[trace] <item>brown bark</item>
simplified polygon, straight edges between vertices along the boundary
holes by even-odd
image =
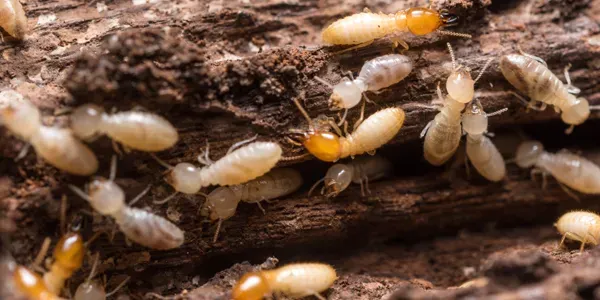
[[[100,1],[94,3],[31,0],[24,4],[32,29],[25,42],[0,44],[0,85],[18,90],[43,109],[47,124],[67,125],[67,117],[56,113],[89,102],[124,110],[138,105],[167,117],[181,131],[181,141],[172,149],[158,155],[170,163],[193,161],[209,140],[213,159],[222,156],[232,143],[259,133],[260,139],[281,141],[288,156],[303,152],[284,142],[289,129],[307,126],[290,100],[301,98],[310,115],[331,114],[326,103],[331,90],[312,79],[317,75],[335,84],[348,69],[356,73],[367,59],[393,51],[389,39],[382,39],[365,48],[335,56],[340,47],[320,47],[320,32],[327,23],[368,6],[373,11],[393,12],[406,7],[424,5],[423,1],[370,2],[358,1],[262,1],[243,4],[215,1],[168,1],[136,6],[129,1],[106,2],[107,10],[99,12]],[[505,232],[480,234],[475,241],[467,243],[462,238],[447,239],[448,246],[430,249],[437,241],[420,243],[423,254],[394,243],[426,240],[465,228],[480,228],[492,222],[505,226],[548,224],[566,208],[594,208],[594,197],[585,197],[577,204],[554,183],[544,192],[526,174],[512,165],[504,182],[492,184],[476,176],[468,180],[461,171],[450,180],[443,175],[444,169],[429,167],[421,157],[419,133],[437,112],[418,108],[407,112],[406,123],[396,138],[380,151],[394,162],[396,175],[370,186],[374,194],[364,198],[354,185],[334,200],[305,196],[310,185],[323,175],[328,165],[313,161],[288,163],[300,169],[306,182],[301,192],[266,205],[267,213],[243,203],[234,217],[224,222],[220,241],[213,245],[210,240],[215,229],[196,213],[202,198],[181,195],[163,207],[153,205],[149,196],[142,203],[159,214],[167,216],[186,231],[186,243],[179,249],[164,252],[147,250],[139,246],[126,247],[121,235],[111,244],[105,237],[96,241],[91,249],[103,253],[103,272],[110,275],[112,287],[124,273],[134,277],[126,292],[136,297],[152,291],[166,296],[196,287],[217,272],[245,259],[260,261],[273,254],[286,263],[295,259],[335,261],[342,277],[329,293],[332,299],[354,298],[375,299],[389,293],[403,282],[421,288],[454,286],[470,277],[461,274],[460,262],[476,266],[494,250],[518,251],[508,246],[510,239],[498,244]],[[565,65],[572,63],[571,78],[592,105],[600,101],[600,19],[600,1],[512,1],[436,1],[436,5],[456,13],[463,22],[454,30],[474,35],[471,41],[436,35],[406,38],[412,49],[402,52],[415,60],[415,69],[405,80],[380,93],[367,95],[378,104],[367,106],[367,114],[387,106],[430,102],[437,82],[445,82],[451,66],[445,43],[451,42],[458,60],[476,73],[489,58],[515,52],[518,43],[527,52],[543,57],[554,72],[561,75]],[[30,261],[45,235],[57,240],[59,201],[67,182],[82,186],[88,179],[68,176],[36,161],[34,153],[16,164],[12,161],[24,143],[4,134],[0,143],[2,181],[0,187],[2,213],[18,226],[10,231],[12,255],[22,264]],[[564,126],[555,112],[528,112],[507,92],[512,90],[494,63],[478,85],[479,98],[488,112],[507,107],[509,111],[490,120],[491,131],[504,132],[522,128],[551,148],[582,147],[592,156],[600,153],[595,142],[596,113],[570,137],[562,134]],[[131,197],[152,182],[152,197],[159,199],[172,191],[162,180],[162,168],[145,153],[134,152],[120,159],[118,181]],[[212,299],[223,294],[249,265],[244,265],[188,295],[192,299]],[[107,138],[91,145],[107,169],[113,151]],[[397,267],[403,260],[376,253],[371,248],[418,258],[412,270]],[[69,193],[70,215],[77,215],[89,205]],[[515,137],[496,140],[507,158],[513,154]],[[111,222],[95,217],[84,233],[110,228]],[[399,298],[421,298],[419,290],[402,287]],[[450,253],[446,260],[430,270],[425,262],[442,254]],[[457,247],[466,243],[477,258],[463,259]],[[480,295],[518,291],[518,285],[496,290],[483,289]],[[35,26],[40,15],[55,14],[58,21]],[[478,250],[478,245],[497,245],[493,250]],[[522,236],[530,237],[540,232],[526,229]],[[350,121],[358,117],[359,108],[350,111]],[[557,268],[555,274],[573,274],[565,268]],[[459,299],[458,292],[450,290],[441,292]],[[390,259],[395,267],[377,267]],[[564,259],[559,254],[551,254],[549,261]],[[554,284],[549,276],[538,284]],[[79,282],[85,274],[79,272],[73,282]],[[374,245],[356,254],[353,249]],[[532,248],[544,247],[536,238]]]

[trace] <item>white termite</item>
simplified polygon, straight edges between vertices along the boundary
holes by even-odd
[[[111,164],[111,170],[109,179],[102,178],[98,178],[91,182],[88,188],[90,192],[87,194],[80,189],[72,185],[68,186],[78,195],[88,201],[93,208],[100,214],[113,217],[116,223],[128,239],[147,247],[160,250],[176,248],[182,245],[184,241],[184,232],[175,225],[166,219],[145,210],[128,206],[125,202],[125,195],[123,191],[114,181],[116,174],[116,157],[113,156]],[[149,191],[150,185],[145,190],[133,199],[130,203],[135,203]]]
[[[359,76],[355,79],[351,79],[347,77],[343,77],[341,81],[333,87],[324,80],[318,77],[314,77],[324,84],[332,88],[333,91],[329,99],[329,105],[333,110],[345,109],[346,111],[342,120],[344,120],[348,109],[356,106],[361,100],[364,92],[369,91],[375,92],[388,87],[399,82],[409,75],[413,68],[412,60],[408,56],[397,54],[390,54],[375,58],[366,62],[361,69]],[[360,124],[364,117],[364,103],[361,111],[361,115],[356,124]]]
[[[565,68],[564,72],[567,83],[567,86],[549,70],[545,61],[538,57],[520,51],[522,55],[514,54],[503,56],[500,61],[500,68],[504,76],[516,89],[525,94],[532,100],[529,102],[517,94],[514,94],[530,108],[536,110],[544,110],[549,105],[553,105],[556,111],[561,113],[561,118],[563,122],[571,126],[566,130],[567,134],[571,133],[575,125],[582,124],[588,117],[590,113],[590,109],[599,109],[595,106],[591,107],[586,99],[581,97],[577,98],[575,95],[579,93],[579,89],[572,86],[568,71],[569,66]],[[536,106],[536,102],[541,102],[541,106]]]
[[[41,115],[37,107],[27,100],[20,94],[11,90],[0,92],[0,115],[3,125],[11,132],[20,138],[32,145],[38,155],[50,164],[64,171],[77,175],[86,176],[94,174],[98,168],[98,162],[94,153],[76,138],[75,138],[70,130],[53,127],[44,126],[41,121]],[[18,159],[22,158],[27,152],[28,146],[26,146],[18,157]]]
[[[323,292],[331,287],[337,278],[336,270],[328,264],[316,263],[295,263],[271,270],[264,270],[245,274],[235,285],[232,292],[232,300],[258,300],[271,294],[278,293],[290,298],[295,299],[301,298],[312,295],[320,299],[325,299],[319,293]]]
[[[593,212],[581,211],[574,211],[563,214],[554,225],[562,236],[559,248],[563,245],[566,238],[581,242],[580,251],[582,252],[586,243],[596,246],[600,243],[600,216]]]
[[[446,82],[446,88],[448,95],[445,100],[439,87],[437,88],[438,100],[433,102],[433,107],[440,111],[433,120],[428,123],[421,133],[421,137],[425,136],[424,147],[424,157],[431,165],[440,166],[449,160],[455,153],[459,145],[462,134],[461,125],[461,114],[466,104],[473,100],[474,94],[474,86],[491,62],[491,59],[486,63],[475,80],[471,78],[469,69],[461,65],[457,65],[453,51],[450,44],[447,44],[452,60],[452,66],[453,70]]]
[[[75,135],[84,140],[90,140],[95,138],[101,134],[106,134],[114,140],[131,149],[149,152],[156,152],[165,150],[173,146],[178,140],[178,133],[171,123],[162,117],[155,114],[141,111],[129,111],[107,114],[102,107],[92,104],[87,104],[76,108],[71,116],[71,127]]]
[[[73,300],[105,300],[109,297],[113,295],[129,281],[130,277],[128,277],[119,284],[116,288],[111,291],[107,293],[104,286],[97,281],[93,280],[98,262],[98,254],[97,254],[93,265],[88,278],[77,287]]]
[[[490,114],[485,113],[479,101],[472,101],[472,103],[462,115],[462,127],[467,135],[466,144],[466,150],[467,158],[479,173],[488,180],[495,182],[499,181],[506,176],[506,168],[504,159],[490,138],[486,136],[488,125],[488,117],[494,115],[504,112],[506,108]]]
[[[349,186],[351,182],[356,184],[360,184],[361,188],[361,195],[365,197],[365,188],[370,195],[369,181],[377,180],[389,175],[392,173],[392,165],[388,160],[380,156],[377,155],[373,156],[362,156],[346,163],[341,163],[331,166],[326,173],[325,177],[316,182],[309,191],[309,196],[316,187],[323,181],[324,185],[320,193],[328,198],[335,197]]]
[[[278,143],[270,142],[254,142],[239,148],[238,147],[254,140],[256,137],[239,142],[231,146],[226,155],[214,163],[209,157],[209,145],[204,153],[198,156],[198,161],[207,167],[200,168],[190,163],[180,163],[173,167],[169,166],[155,157],[157,160],[170,169],[168,174],[166,180],[177,192],[161,201],[156,201],[157,204],[164,203],[173,197],[176,193],[195,194],[199,192],[201,188],[211,185],[221,185],[223,186],[241,184],[263,175],[273,168],[281,158],[282,150]]]
[[[546,185],[546,175],[549,174],[556,178],[562,188],[572,197],[577,198],[567,187],[585,194],[600,194],[600,168],[589,160],[565,150],[560,151],[557,153],[549,153],[545,151],[543,145],[537,141],[524,141],[517,149],[515,160],[517,165],[522,168],[527,168],[534,167],[531,172],[532,177],[537,174],[543,174],[543,189]]]
[[[19,39],[23,39],[27,31],[27,18],[24,11],[22,6],[19,0],[0,0],[0,27],[13,37]]]
[[[241,184],[217,188],[207,195],[204,207],[210,211],[210,219],[214,221],[218,220],[217,227],[213,241],[216,242],[221,225],[223,221],[232,217],[235,213],[239,202],[256,203],[264,214],[264,210],[260,204],[261,201],[267,201],[284,196],[288,195],[294,192],[302,185],[303,181],[299,172],[293,169],[286,168],[272,170],[266,174],[248,182]]]

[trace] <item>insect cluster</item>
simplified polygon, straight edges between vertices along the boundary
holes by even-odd
[[[332,88],[329,104],[332,111],[345,110],[338,123],[328,117],[311,118],[298,98],[293,100],[301,115],[307,120],[308,129],[292,129],[290,142],[305,149],[311,155],[325,162],[336,162],[310,190],[309,195],[322,183],[321,195],[331,198],[341,194],[352,183],[359,184],[362,197],[371,193],[368,182],[392,175],[392,163],[375,152],[394,138],[402,128],[406,115],[404,110],[413,107],[433,108],[439,111],[423,129],[423,157],[432,165],[439,166],[447,163],[457,150],[464,134],[467,161],[487,180],[497,182],[506,177],[506,162],[488,135],[488,117],[502,113],[505,109],[488,114],[475,96],[475,86],[494,59],[490,58],[474,80],[469,68],[458,63],[452,48],[448,42],[452,68],[445,84],[446,97],[438,84],[437,99],[428,105],[412,103],[402,107],[386,107],[365,118],[366,93],[382,91],[410,76],[414,66],[410,57],[399,54],[388,54],[365,62],[357,77],[350,76],[333,85],[320,78],[314,79]],[[265,213],[261,203],[292,194],[304,184],[299,171],[288,168],[275,168],[280,161],[297,158],[284,156],[283,149],[276,141],[257,141],[257,136],[235,143],[223,157],[213,162],[209,155],[209,145],[198,157],[199,166],[184,161],[172,167],[153,154],[173,147],[180,140],[177,130],[169,121],[159,115],[141,110],[107,113],[99,105],[85,104],[71,113],[69,129],[44,125],[39,109],[16,91],[0,91],[0,115],[3,127],[34,149],[40,159],[65,172],[88,177],[98,172],[98,161],[94,153],[85,143],[104,135],[111,138],[116,152],[134,150],[147,152],[167,169],[164,179],[176,192],[155,204],[165,203],[179,193],[205,196],[202,213],[217,224],[212,242],[217,243],[222,222],[234,216],[239,202],[254,203]],[[150,186],[127,204],[123,188],[116,184],[117,158],[113,156],[108,179],[97,177],[84,188],[68,185],[74,193],[88,202],[95,212],[111,218],[127,239],[149,248],[163,250],[178,248],[185,243],[185,234],[175,223],[149,211],[132,206],[150,190]],[[574,96],[580,91],[573,86],[565,68],[566,85],[562,83],[540,58],[522,52],[501,56],[499,65],[503,75],[519,91],[531,99],[515,94],[529,109],[542,110],[551,104],[569,126],[567,133],[587,119],[592,108],[587,100]],[[408,44],[396,34],[401,33],[420,35],[435,33],[468,38],[469,35],[440,30],[457,22],[449,13],[428,8],[412,8],[389,15],[367,11],[338,20],[322,31],[323,41],[328,44],[363,47],[376,39],[392,35],[393,42],[408,48]],[[244,275],[232,289],[232,298],[241,300],[260,299],[273,293],[296,299],[311,295],[318,297],[333,284],[337,277],[335,269],[329,265],[317,263],[298,263],[271,270],[262,270]],[[538,141],[525,141],[518,148],[514,161],[521,168],[532,168],[531,175],[542,174],[546,186],[546,175],[553,175],[569,195],[577,197],[571,190],[587,194],[600,194],[600,168],[584,158],[569,152],[547,153]],[[87,246],[78,232],[65,233],[57,244],[49,270],[41,276],[36,272],[40,267],[15,266],[13,279],[18,291],[32,299],[59,299],[65,283],[83,264]],[[590,212],[570,212],[560,218],[555,225],[564,238],[580,241],[582,250],[586,243],[597,245],[600,241],[600,216]],[[26,31],[26,18],[18,0],[0,0],[0,16],[9,16],[0,20],[0,27],[15,38],[22,39]],[[103,286],[93,281],[98,259],[97,255],[89,277],[77,290],[74,299],[104,299],[115,292],[106,293]],[[348,110],[362,103],[360,117],[355,121],[352,132],[348,132]],[[207,194],[201,191],[208,186],[218,186]],[[26,156],[27,145],[17,159]]]

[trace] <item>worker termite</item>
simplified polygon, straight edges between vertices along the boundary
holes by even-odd
[[[315,79],[332,88],[333,91],[329,99],[329,107],[336,110],[345,109],[344,116],[339,124],[345,120],[347,110],[357,105],[361,100],[365,91],[378,91],[401,81],[410,73],[413,67],[412,61],[408,56],[397,54],[390,54],[375,58],[366,62],[361,69],[359,76],[355,79],[350,79],[345,77],[336,85],[332,86],[324,80],[316,76]],[[355,128],[364,118],[364,101],[360,117],[356,123]]]
[[[113,295],[129,281],[130,277],[128,277],[119,284],[116,288],[111,291],[107,293],[103,285],[93,280],[98,262],[99,256],[97,252],[89,277],[77,287],[73,300],[105,300],[109,297]]]
[[[466,110],[462,116],[462,127],[467,135],[466,144],[466,150],[467,158],[479,173],[487,179],[494,182],[499,181],[506,176],[506,168],[504,159],[492,141],[486,136],[488,125],[488,117],[501,113],[507,110],[506,108],[490,114],[485,113],[479,101],[472,101],[471,107]]]
[[[588,117],[590,113],[590,109],[597,109],[600,107],[594,106],[590,107],[588,101],[581,97],[577,98],[573,95],[579,94],[579,89],[572,87],[567,65],[564,72],[567,83],[567,85],[564,84],[548,69],[545,61],[538,57],[521,52],[522,55],[514,54],[503,56],[500,61],[500,68],[505,78],[517,89],[531,98],[531,102],[526,100],[516,93],[512,93],[526,104],[528,108],[541,111],[546,109],[547,105],[553,105],[556,111],[561,113],[561,118],[563,122],[571,126],[566,130],[567,134],[571,133],[575,125],[582,124]],[[541,102],[541,106],[535,106],[536,102]]]
[[[303,180],[299,172],[293,169],[286,168],[272,170],[266,174],[248,182],[242,184],[223,187],[219,187],[206,196],[206,201],[203,206],[210,211],[210,219],[213,221],[218,220],[217,228],[213,240],[214,243],[218,239],[218,235],[222,222],[235,214],[239,202],[256,203],[264,214],[264,210],[259,203],[262,201],[267,201],[293,193],[302,185]]]
[[[336,45],[353,45],[366,46],[375,40],[389,35],[409,32],[414,35],[425,35],[436,31],[443,34],[467,38],[471,38],[471,35],[440,30],[440,28],[452,26],[456,24],[458,18],[449,14],[446,10],[437,11],[430,8],[420,7],[400,11],[395,14],[372,13],[368,9],[364,12],[355,14],[336,21],[327,27],[322,33],[322,39],[325,44]],[[408,44],[396,37],[395,44],[400,44],[408,49]]]
[[[347,188],[351,182],[360,184],[361,188],[361,195],[365,197],[365,188],[370,195],[369,181],[377,180],[386,176],[392,172],[392,167],[390,161],[377,155],[373,156],[361,156],[345,164],[335,164],[329,168],[325,176],[314,184],[309,191],[309,197],[313,191],[322,181],[325,184],[320,193],[328,198],[335,197]]]
[[[173,167],[163,162],[155,156],[155,159],[170,170],[166,180],[176,191],[176,192],[163,200],[154,203],[160,204],[166,202],[179,192],[187,194],[194,194],[199,192],[201,188],[211,185],[234,185],[243,183],[263,175],[273,168],[281,158],[282,150],[278,143],[270,142],[254,142],[239,148],[241,146],[256,139],[256,135],[255,137],[236,143],[230,147],[226,155],[214,163],[209,157],[209,146],[207,145],[206,151],[198,156],[198,161],[207,167],[199,168],[189,163],[180,163]]]
[[[92,104],[87,104],[76,108],[71,117],[71,127],[75,135],[84,140],[90,140],[96,137],[100,134],[106,134],[116,141],[131,149],[149,152],[156,152],[165,150],[173,146],[178,140],[178,135],[177,131],[170,122],[158,115],[146,112],[138,111],[133,111],[119,112],[112,114],[107,114],[102,107]]]
[[[13,37],[19,39],[23,39],[27,31],[27,19],[25,13],[21,4],[19,0],[0,0],[0,27]]]
[[[581,242],[580,252],[583,252],[585,244],[589,243],[596,246],[600,243],[600,216],[594,213],[585,211],[573,211],[562,215],[554,225],[562,236],[559,248],[563,245],[566,238]]]
[[[440,111],[433,120],[428,123],[421,133],[421,137],[425,136],[424,147],[424,157],[432,165],[439,166],[445,163],[456,151],[459,145],[462,134],[461,129],[461,113],[467,103],[473,100],[474,92],[474,86],[491,62],[489,59],[474,81],[471,77],[469,69],[461,65],[457,65],[454,53],[449,42],[447,44],[452,60],[452,72],[446,82],[447,96],[445,100],[438,85],[437,92],[438,100],[432,102],[433,107]]]
[[[11,90],[0,92],[0,115],[2,123],[14,134],[31,144],[39,155],[52,165],[67,172],[77,175],[85,176],[93,174],[97,171],[98,163],[96,156],[90,149],[75,138],[70,130],[53,127],[44,126],[41,121],[41,116],[38,108],[31,103],[18,93]],[[20,158],[24,156],[28,147],[25,147],[23,151],[17,158]]]
[[[114,155],[111,162],[111,167],[109,179],[101,178],[97,178],[89,184],[89,194],[70,184],[69,188],[78,195],[89,202],[94,209],[101,214],[113,217],[116,223],[127,238],[137,243],[150,248],[161,250],[176,248],[182,245],[184,241],[184,232],[171,222],[164,218],[147,211],[129,206],[137,201],[149,191],[150,186],[133,199],[128,206],[125,202],[125,195],[123,191],[114,181],[116,174],[116,158]]]
[[[566,150],[562,150],[555,154],[546,152],[542,144],[537,141],[524,141],[517,149],[515,160],[517,165],[522,168],[527,168],[534,167],[531,172],[532,177],[537,174],[543,174],[543,189],[546,185],[546,176],[550,174],[555,177],[563,190],[576,199],[579,198],[571,192],[567,187],[585,194],[600,194],[600,168],[590,161],[580,156],[573,154]]]
[[[287,297],[294,299],[305,297],[311,295],[323,300],[324,298],[319,293],[329,289],[337,278],[336,270],[328,264],[316,263],[294,263],[276,269],[253,272],[244,275],[236,284],[233,289],[232,295],[232,299],[237,300],[259,300],[268,295],[274,293],[280,293]]]
[[[370,116],[365,120],[350,134],[343,136],[337,125],[331,122],[332,127],[337,131],[337,135],[317,127],[297,99],[293,99],[295,104],[302,114],[308,121],[309,127],[308,131],[292,129],[291,133],[298,133],[302,135],[302,142],[295,144],[304,146],[308,152],[323,161],[330,162],[334,162],[342,158],[351,157],[365,153],[374,154],[375,150],[387,143],[398,133],[402,126],[405,118],[405,113],[400,107],[392,107],[380,110]]]

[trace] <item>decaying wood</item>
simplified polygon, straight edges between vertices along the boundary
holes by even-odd
[[[290,128],[303,128],[307,125],[290,100],[300,98],[311,115],[336,115],[326,107],[330,89],[312,79],[317,75],[335,84],[347,70],[358,71],[366,59],[395,51],[387,38],[359,50],[337,55],[338,47],[321,47],[318,33],[328,22],[363,9],[365,1],[284,1],[268,0],[238,4],[225,1],[167,1],[133,6],[130,1],[94,2],[29,1],[25,5],[32,31],[23,43],[0,43],[0,88],[14,88],[28,97],[45,112],[45,123],[65,126],[69,120],[62,112],[89,101],[108,108],[130,109],[138,105],[167,117],[182,132],[177,146],[158,155],[171,164],[193,160],[210,140],[212,159],[222,156],[231,144],[258,133],[261,139],[281,141],[290,156],[302,151],[284,142]],[[449,179],[444,168],[431,168],[421,157],[419,133],[436,112],[424,109],[410,109],[402,132],[380,152],[394,161],[396,176],[371,185],[372,195],[363,198],[355,185],[333,200],[317,197],[306,198],[307,187],[323,175],[328,165],[314,161],[289,163],[300,169],[307,182],[299,193],[267,205],[264,216],[257,207],[241,204],[235,217],[224,222],[220,242],[210,243],[214,228],[197,213],[202,197],[179,196],[164,206],[153,205],[150,198],[161,199],[172,191],[162,179],[163,168],[144,153],[127,153],[119,162],[119,182],[131,197],[152,182],[152,195],[140,204],[167,217],[186,230],[186,243],[182,248],[167,252],[151,251],[138,246],[127,247],[120,234],[112,243],[103,237],[96,241],[91,250],[103,252],[102,272],[112,275],[109,286],[125,273],[133,277],[126,291],[136,298],[150,291],[170,296],[196,287],[217,272],[246,259],[260,261],[273,254],[285,262],[295,258],[336,261],[332,257],[352,257],[352,250],[384,241],[416,241],[453,233],[464,227],[479,228],[491,223],[503,225],[550,224],[565,208],[596,208],[594,197],[584,197],[577,203],[553,183],[546,191],[529,179],[528,172],[509,166],[507,179],[497,184],[488,183],[475,176],[468,181],[461,170]],[[458,60],[476,73],[488,58],[515,52],[518,44],[526,51],[544,58],[557,74],[570,62],[572,80],[592,104],[600,105],[600,1],[578,0],[565,7],[560,1],[458,1],[435,1],[437,5],[456,13],[464,22],[454,30],[473,34],[471,41],[436,35],[421,38],[407,37],[412,49],[402,52],[415,60],[415,70],[404,81],[378,94],[367,94],[376,104],[367,105],[367,114],[388,106],[430,102],[438,82],[444,83],[451,68],[445,42],[452,42]],[[70,215],[77,215],[90,206],[65,190],[66,182],[82,186],[88,179],[71,177],[36,161],[34,153],[18,163],[12,162],[24,144],[7,134],[0,135],[0,196],[3,215],[17,224],[10,231],[12,256],[21,263],[29,262],[45,235],[57,240],[60,195],[69,194]],[[570,137],[563,137],[559,116],[549,109],[545,113],[529,112],[508,93],[511,89],[496,66],[489,69],[478,85],[478,96],[488,112],[507,107],[509,111],[489,121],[493,131],[514,130],[524,125],[527,132],[554,148],[580,146],[593,156],[600,154],[597,144],[588,141],[596,139],[597,112]],[[426,258],[405,249],[400,253],[417,256],[413,274],[392,266],[373,273],[368,272],[387,258],[373,253],[338,263],[342,277],[331,293],[332,299],[356,298],[373,299],[390,293],[404,280],[412,287],[429,288],[428,281],[442,273],[455,280],[434,282],[439,289],[459,284],[460,267],[429,269],[421,263],[439,254],[423,245]],[[191,299],[214,299],[222,296],[247,266],[223,277],[216,276],[207,285],[186,295]],[[406,7],[424,5],[425,0],[366,3],[374,11],[392,12]],[[102,175],[106,175],[113,150],[107,138],[91,144],[105,166]],[[107,220],[96,217],[89,219],[84,235],[90,237],[93,231],[113,228]],[[396,295],[397,299],[427,297],[405,286]],[[501,238],[484,234],[477,238],[485,245]],[[517,286],[499,290],[508,294],[519,290]],[[356,262],[367,257],[374,259],[365,265]],[[447,290],[440,295],[460,295],[457,291]],[[357,118],[358,108],[351,111],[350,120]],[[78,282],[86,275],[80,272],[73,282]],[[548,286],[554,276],[538,284]],[[557,268],[556,273],[576,274]],[[503,154],[509,159],[513,146]],[[472,295],[491,295],[492,290]]]

